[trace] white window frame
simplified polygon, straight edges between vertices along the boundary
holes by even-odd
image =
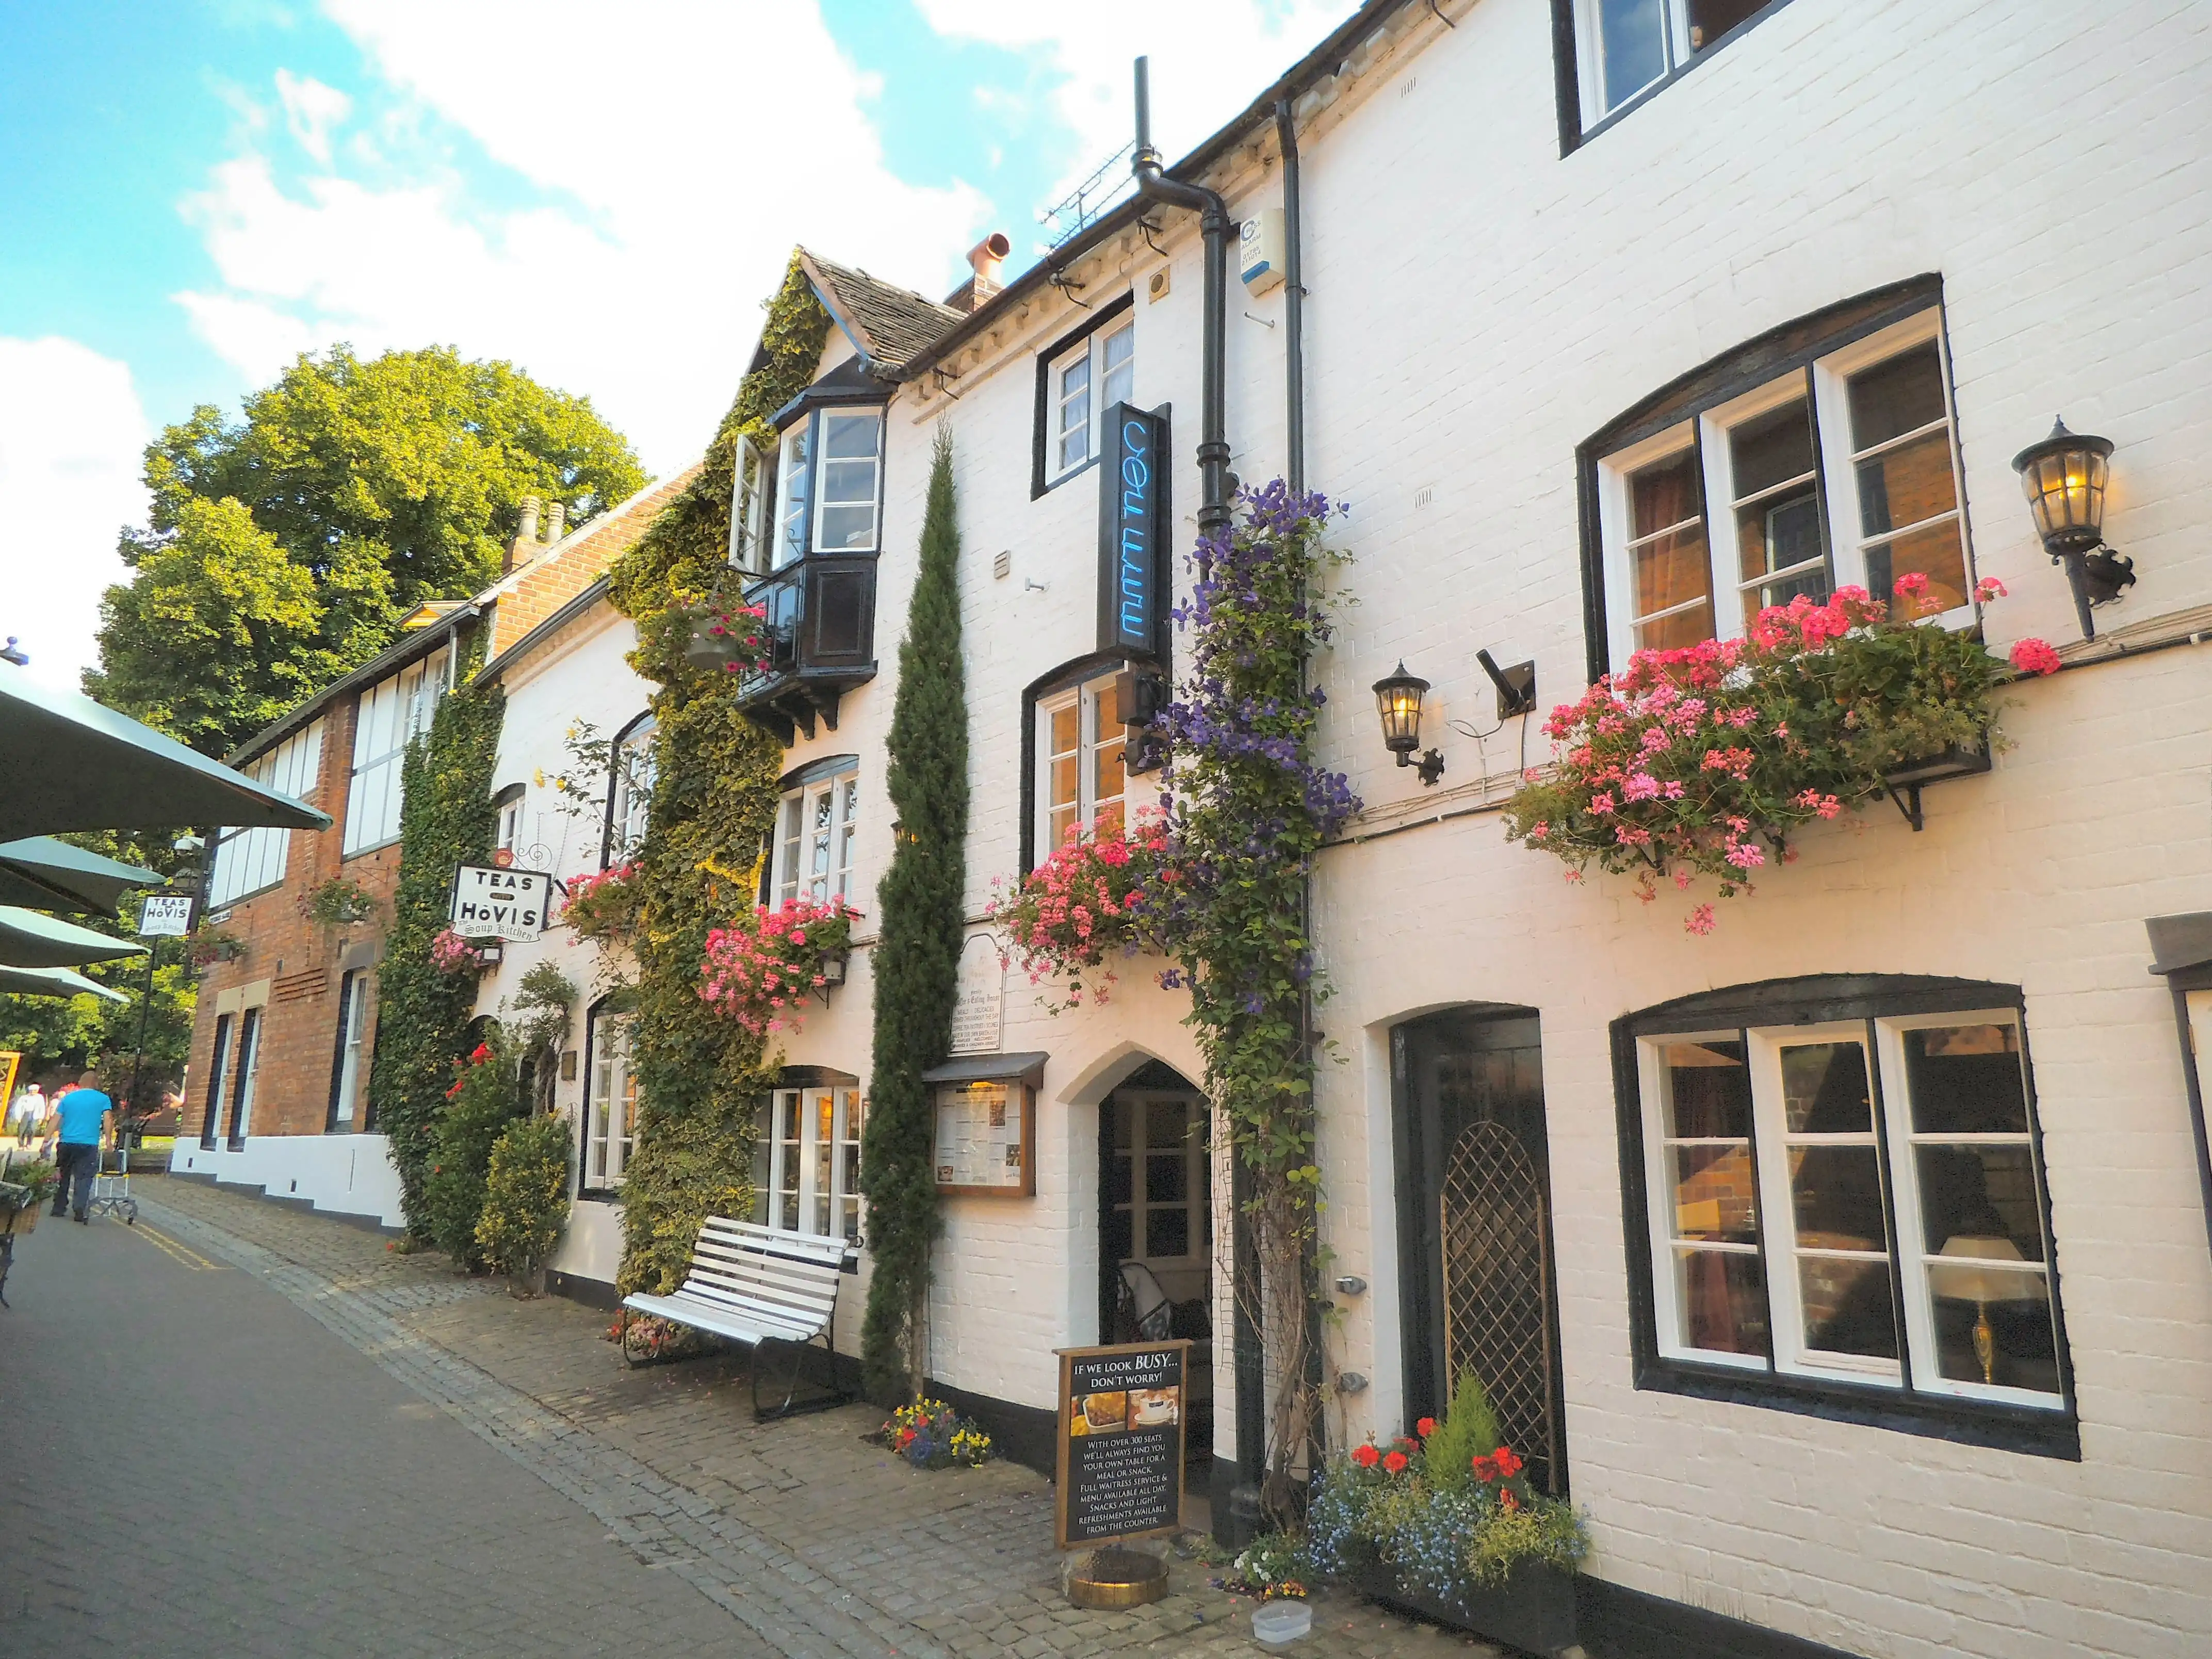
[[[731,526],[727,563],[748,574],[765,574],[769,568],[769,551],[766,538],[774,461],[750,437],[740,435],[735,441]]]
[[[863,1210],[860,1182],[860,1152],[867,1104],[860,1090],[851,1086],[810,1085],[771,1091],[762,1143],[766,1152],[765,1176],[756,1200],[755,1220],[775,1231],[822,1237],[844,1237],[854,1249],[860,1243]],[[830,1120],[828,1140],[820,1134],[825,1106]]]
[[[1790,402],[1809,399],[1817,462],[1814,480],[1831,593],[1844,586],[1868,586],[1865,550],[1956,515],[1966,596],[1965,603],[1921,620],[1953,629],[1972,625],[1979,611],[1972,593],[1977,579],[1948,355],[1940,306],[1933,306],[1751,389],[1599,459],[1596,465],[1601,565],[1606,586],[1608,658],[1616,671],[1626,665],[1635,646],[1636,602],[1630,534],[1633,521],[1630,480],[1636,472],[1695,445],[1699,452],[1708,574],[1717,639],[1741,638],[1757,610],[1746,598],[1773,578],[1741,579],[1729,442],[1734,428]],[[1932,341],[1937,348],[1956,505],[1951,513],[1869,536],[1863,534],[1848,398],[1850,376]],[[1936,428],[1932,423],[1889,442],[1898,445]]]
[[[628,1163],[635,1150],[638,1082],[630,1060],[631,1017],[597,1010],[588,1017],[587,1030],[590,1065],[585,1103],[581,1186],[585,1191],[611,1191],[623,1184]]]
[[[286,828],[222,828],[216,835],[208,908],[221,908],[283,883],[287,871],[291,831]],[[305,799],[318,790],[325,724],[319,718],[244,769],[248,777],[293,797]]]
[[[860,805],[857,763],[786,791],[779,804],[771,864],[770,902],[777,906],[803,896],[822,904],[835,897],[853,903]],[[825,855],[823,870],[816,872],[811,855],[819,842]]]
[[[871,553],[878,550],[880,540],[885,422],[884,409],[874,404],[854,407],[830,406],[814,412],[813,425],[810,549],[816,553]],[[861,504],[856,496],[829,501],[824,492],[832,469],[848,471],[860,467],[865,459],[867,467],[869,526],[865,543],[848,541],[834,547],[824,545],[825,508],[852,507]],[[874,438],[872,452],[867,456],[829,457],[827,435],[831,424],[842,422],[866,422]]]
[[[218,1012],[211,1036],[208,1103],[201,1128],[200,1143],[203,1149],[213,1150],[223,1145],[224,1124],[240,1018],[236,1012]]]
[[[224,1131],[225,1145],[241,1146],[251,1133],[252,1109],[256,1103],[258,1068],[265,1043],[266,1004],[254,1004],[239,1009],[233,1036],[232,1076],[233,1109]]]
[[[366,1041],[371,975],[368,969],[349,970],[342,976],[338,1069],[330,1124],[333,1132],[350,1132],[356,1121],[359,1094],[366,1076]]]
[[[2064,1395],[1943,1376],[1928,1267],[1980,1259],[1941,1257],[1927,1237],[1914,1151],[1921,1144],[2021,1146],[2029,1149],[2042,1241],[2042,1260],[2000,1268],[2041,1279],[2056,1323],[2058,1296],[2050,1231],[2047,1177],[2024,1073],[2021,1083],[2027,1126],[2019,1132],[1917,1133],[1912,1127],[1904,1040],[1910,1030],[1982,1024],[2008,1025],[2025,1048],[2021,1012],[2003,1008],[1888,1015],[1815,1024],[1775,1024],[1748,1028],[1686,1030],[1638,1037],[1645,1203],[1656,1342],[1661,1357],[1773,1375],[1863,1385],[1871,1389],[2064,1412]],[[1675,1273],[1675,1190],[1662,1109],[1664,1050],[1677,1044],[1744,1041],[1753,1099],[1752,1147],[1756,1178],[1758,1244],[1744,1248],[1763,1261],[1772,1358],[1693,1346],[1683,1342],[1684,1314]],[[1893,1249],[1903,1293],[1898,1310],[1905,1340],[1905,1363],[1808,1349],[1804,1343],[1795,1212],[1790,1189],[1789,1149],[1807,1143],[1863,1145],[1875,1149],[1890,1241],[1880,1254],[1887,1275]],[[1838,1040],[1865,1046],[1873,1109],[1871,1133],[1814,1135],[1784,1133],[1778,1053],[1784,1047]]]
[[[1126,314],[1104,323],[1048,363],[1047,387],[1047,479],[1056,483],[1091,464],[1101,452],[1100,437],[1106,411],[1116,402],[1132,401],[1134,395],[1135,347],[1133,314]],[[1081,454],[1070,456],[1064,450],[1065,441],[1079,423],[1085,438]],[[1080,367],[1087,372],[1087,382],[1079,392],[1068,392],[1066,378]],[[1109,364],[1112,343],[1126,342],[1126,352],[1120,362]],[[1109,384],[1117,378],[1124,383],[1117,392]]]
[[[812,419],[810,413],[778,434],[771,568],[781,570],[798,562],[811,546],[811,513],[813,475],[817,461]]]
[[[1080,704],[1078,748],[1073,751],[1078,763],[1078,793],[1073,824],[1087,835],[1094,829],[1102,805],[1120,804],[1126,830],[1128,805],[1126,724],[1115,722],[1113,735],[1103,738],[1099,727],[1100,694],[1112,690],[1126,665],[1116,663],[1103,672],[1036,700],[1036,748],[1037,765],[1035,794],[1035,863],[1042,864],[1060,845],[1054,831],[1053,765],[1067,752],[1054,749],[1053,715]],[[1097,793],[1098,752],[1103,744],[1115,742],[1123,744],[1123,789],[1102,801]]]
[[[1664,84],[1691,58],[1686,5],[1680,0],[1653,0],[1662,10],[1663,63],[1658,75],[1608,104],[1605,97],[1599,16],[1601,0],[1576,0],[1574,23],[1578,87],[1582,103],[1582,125],[1585,131],[1642,100]]]
[[[526,792],[523,786],[517,784],[498,793],[495,799],[497,818],[495,843],[495,853],[504,851],[518,860],[520,855],[521,821],[526,804]]]
[[[404,800],[403,774],[405,751],[411,740],[429,730],[440,696],[449,688],[452,653],[440,651],[410,664],[362,691],[358,699],[341,857],[349,858],[396,843],[399,837]]]
[[[648,830],[652,793],[657,771],[657,719],[648,714],[627,726],[609,747],[609,794],[603,843],[602,870],[623,864],[636,854]]]

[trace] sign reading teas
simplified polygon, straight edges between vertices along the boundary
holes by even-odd
[[[465,939],[529,939],[537,938],[546,927],[552,880],[550,873],[463,865],[456,867],[449,918],[453,932]]]
[[[1100,471],[1099,588],[1099,648],[1149,660],[1158,654],[1166,586],[1168,425],[1166,417],[1119,403],[1108,411]]]

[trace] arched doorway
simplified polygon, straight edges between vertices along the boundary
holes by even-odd
[[[1185,1336],[1192,1340],[1185,1395],[1188,1408],[1186,1443],[1193,1465],[1206,1462],[1212,1442],[1212,1330],[1213,1247],[1211,1111],[1203,1093],[1177,1070],[1156,1060],[1145,1062],[1107,1094],[1100,1106],[1100,1327],[1102,1341],[1118,1344]]]
[[[1407,1421],[1442,1413],[1458,1377],[1470,1370],[1482,1379],[1507,1440],[1525,1459],[1538,1488],[1563,1495],[1566,1488],[1550,1194],[1538,1014],[1531,1009],[1480,1004],[1440,1012],[1394,1028],[1392,1052]]]

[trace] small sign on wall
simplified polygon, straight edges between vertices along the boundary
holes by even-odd
[[[1118,403],[1107,412],[1099,476],[1099,649],[1149,661],[1159,654],[1167,586],[1168,422],[1166,416]]]
[[[546,927],[553,880],[549,872],[462,865],[455,869],[449,920],[453,932],[464,939],[534,939]]]
[[[958,967],[950,1052],[953,1055],[988,1054],[997,1051],[1002,1040],[1006,968],[996,941],[988,933],[976,933],[965,939]]]
[[[1181,1529],[1184,1483],[1187,1340],[1158,1343],[1060,1350],[1055,1522],[1056,1544],[1061,1549],[1172,1534]]]
[[[1018,1197],[1034,1196],[1036,1189],[1032,1153],[1035,1127],[1034,1089],[1017,1079],[936,1084],[933,1095],[935,1118],[934,1164],[937,1188],[944,1194]]]

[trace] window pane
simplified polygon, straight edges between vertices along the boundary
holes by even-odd
[[[1802,1256],[1798,1261],[1806,1346],[1814,1349],[1894,1360],[1899,1357],[1887,1261]]]
[[[1802,399],[1747,421],[1729,430],[1733,489],[1740,501],[1810,473],[1814,470],[1813,433],[1808,407]]]
[[[1940,1372],[1947,1379],[2058,1394],[2060,1386],[2056,1355],[2056,1338],[2048,1284],[2041,1272],[1948,1263],[1930,1265],[1929,1283]]]
[[[1914,1150],[1927,1249],[1937,1254],[1965,1254],[2035,1263],[2043,1259],[2040,1209],[2031,1147],[2024,1141],[2012,1145],[1952,1146],[1922,1144]]]
[[[2016,1026],[2009,1024],[1986,1023],[1906,1030],[1903,1036],[1913,1129],[1922,1134],[1988,1133],[2027,1133],[2029,1125]]]
[[[1847,1041],[1788,1046],[1780,1052],[1786,1128],[1792,1133],[1844,1133],[1871,1132],[1871,1102],[1864,1050],[1860,1042]]]
[[[1726,33],[1761,9],[1769,0],[1689,0],[1690,43],[1692,52],[1704,51],[1716,44]]]
[[[1752,1100],[1749,1075],[1741,1040],[1668,1044],[1661,1055],[1664,1074],[1663,1132],[1673,1138],[1746,1138],[1751,1133]]]
[[[1111,1204],[1127,1205],[1133,1200],[1133,1158],[1126,1153],[1112,1158],[1106,1174],[1107,1200]]]
[[[1688,647],[1716,636],[1712,606],[1708,600],[1650,622],[1638,623],[1633,631],[1636,648],[1663,651]]]
[[[1762,1260],[1757,1255],[1689,1249],[1677,1253],[1677,1297],[1684,1326],[1678,1337],[1686,1346],[1725,1352],[1763,1354],[1767,1347],[1768,1315]]]
[[[1850,377],[1848,390],[1854,451],[1863,451],[1945,417],[1946,407],[1939,354],[1935,342],[1931,341]]]
[[[1103,410],[1133,398],[1133,354],[1134,335],[1133,324],[1117,331],[1105,340],[1102,352],[1104,370],[1100,403]]]
[[[1661,0],[1595,0],[1604,108],[1611,110],[1665,74],[1668,64],[1664,35],[1666,22]]]
[[[1178,1206],[1171,1209],[1154,1209],[1147,1212],[1146,1222],[1146,1255],[1151,1258],[1186,1256],[1189,1254],[1188,1212]]]
[[[1752,503],[1738,509],[1739,550],[1741,576],[1747,581],[1792,568],[1822,557],[1818,494],[1810,484]],[[1784,604],[1798,592],[1820,592],[1819,579],[1809,588],[1802,582],[1769,584],[1762,604]]]
[[[1101,1230],[1101,1249],[1107,1261],[1117,1262],[1129,1259],[1132,1254],[1133,1231],[1131,1215],[1126,1209],[1110,1213],[1103,1221]]]
[[[1800,1247],[1821,1249],[1886,1250],[1887,1218],[1876,1149],[1870,1146],[1800,1146],[1789,1152],[1791,1199]]]
[[[1640,540],[1702,517],[1702,492],[1695,451],[1689,450],[1633,473],[1629,480],[1632,539]]]
[[[1148,1149],[1155,1151],[1184,1146],[1188,1138],[1188,1112],[1184,1103],[1178,1101],[1154,1101],[1147,1103],[1146,1116],[1146,1142]]]
[[[1899,526],[1917,524],[1952,510],[1956,504],[1948,428],[1941,428],[1858,463],[1856,471],[1863,535],[1876,536]]]
[[[1112,1107],[1114,1144],[1118,1148],[1127,1149],[1134,1145],[1135,1115],[1132,1108],[1122,1103],[1117,1103]]]
[[[1967,583],[1958,520],[1954,518],[1895,539],[1875,544],[1865,550],[1869,591],[1879,597],[1890,592],[1897,577],[1915,571],[1929,578],[1925,598],[1934,603],[1934,613],[1962,606],[1966,601]]]
[[[1090,458],[1091,370],[1088,350],[1077,356],[1060,374],[1058,404],[1057,467],[1062,471],[1084,462]]]
[[[1759,1242],[1754,1205],[1755,1174],[1747,1143],[1723,1146],[1678,1146],[1673,1149],[1675,1212],[1674,1237],[1686,1240],[1753,1243]]]
[[[779,513],[780,526],[775,558],[778,568],[799,560],[806,551],[806,521],[811,477],[810,423],[803,419],[781,435],[780,447]]]
[[[1164,1152],[1152,1152],[1146,1156],[1146,1202],[1182,1204],[1188,1200],[1188,1158],[1182,1150]]]

